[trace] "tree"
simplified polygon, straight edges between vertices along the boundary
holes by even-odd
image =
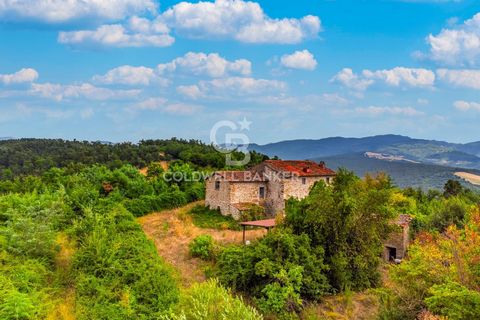
[[[450,179],[450,180],[447,181],[444,187],[444,197],[449,198],[447,197],[456,196],[462,193],[463,189],[463,187],[459,181]]]

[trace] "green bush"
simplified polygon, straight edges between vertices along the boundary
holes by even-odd
[[[302,304],[302,300],[300,296],[300,291],[302,286],[303,268],[300,266],[293,266],[288,271],[284,269],[280,269],[280,271],[274,275],[275,282],[267,284],[262,290],[260,298],[256,299],[259,309],[268,314],[286,315],[289,313],[299,312]]]
[[[214,258],[214,250],[215,246],[213,238],[209,235],[200,235],[193,239],[189,246],[189,250],[190,254],[194,257],[198,257],[204,260],[208,260]]]
[[[130,213],[120,206],[102,215],[89,215],[83,220],[87,224],[90,219],[94,221],[93,228],[85,235],[80,248],[76,254],[73,264],[77,277],[77,303],[81,311],[81,319],[121,319],[135,317],[145,319],[156,319],[167,312],[176,302],[178,298],[178,289],[171,270],[162,261],[158,255],[154,246],[146,237]]]
[[[217,260],[217,275],[222,284],[243,292],[247,292],[254,298],[261,310],[267,313],[285,316],[285,313],[298,311],[302,303],[302,297],[312,300],[317,300],[331,291],[326,275],[326,267],[323,261],[323,250],[311,247],[309,239],[306,235],[294,235],[287,229],[278,228],[272,231],[259,241],[248,246],[231,246],[224,249],[220,254]]]
[[[457,283],[450,282],[445,284],[432,286],[430,290],[431,296],[425,299],[425,302],[427,306],[433,313],[447,317],[452,320],[461,320],[480,319],[480,292],[471,290]]]
[[[245,304],[242,299],[232,296],[232,294],[219,284],[217,280],[213,279],[200,284],[195,284],[182,296],[178,305],[176,306],[172,315],[164,318],[174,320],[212,320],[216,319],[221,320],[232,320],[236,319],[247,320],[261,320],[264,318],[254,308]]]
[[[257,220],[266,219],[265,207],[255,204],[247,204],[248,208],[247,209],[242,211],[241,214],[240,220],[243,221],[253,221]]]

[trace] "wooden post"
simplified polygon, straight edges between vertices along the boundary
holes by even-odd
[[[245,234],[246,230],[246,226],[244,225],[242,225],[243,229],[243,243],[245,246],[246,242],[246,236]]]

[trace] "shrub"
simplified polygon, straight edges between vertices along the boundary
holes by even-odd
[[[285,316],[286,313],[300,310],[302,298],[316,300],[331,291],[326,276],[326,267],[323,261],[323,250],[311,247],[309,239],[306,235],[294,235],[287,229],[278,228],[269,233],[261,240],[249,246],[232,246],[224,249],[219,256],[217,262],[218,269],[217,274],[221,283],[236,290],[247,292],[253,297],[263,312]]]
[[[279,315],[285,315],[289,313],[297,312],[301,309],[302,301],[300,297],[300,292],[302,284],[302,278],[303,268],[300,266],[293,266],[288,271],[282,269],[274,275],[275,282],[268,284],[262,289],[260,298],[256,300],[260,310],[266,313],[271,313]]]
[[[433,313],[445,316],[452,320],[459,320],[480,319],[480,292],[471,290],[457,283],[450,282],[445,284],[433,286],[430,290],[431,297],[426,298],[425,301],[427,306]]]
[[[198,257],[204,260],[207,260],[213,258],[214,254],[214,242],[213,238],[209,235],[200,235],[193,239],[191,243],[189,245],[190,254],[195,257]]]
[[[252,221],[264,219],[266,218],[265,209],[265,208],[259,205],[251,203],[253,204],[247,204],[248,208],[247,209],[242,211],[240,220],[243,221]]]
[[[208,281],[200,284],[194,284],[181,298],[179,304],[175,307],[174,314],[165,318],[173,320],[182,320],[186,319],[191,320],[219,319],[226,320],[234,319],[251,320],[261,320],[264,318],[254,308],[245,304],[242,299],[232,296],[232,294],[219,284],[217,280],[212,279]]]

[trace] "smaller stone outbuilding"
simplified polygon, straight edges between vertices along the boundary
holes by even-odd
[[[392,261],[392,262],[404,259],[405,258],[407,249],[410,241],[409,236],[409,231],[410,223],[412,219],[409,215],[401,214],[394,223],[398,228],[398,230],[391,233],[389,237],[384,244],[384,251],[383,256],[386,261]]]

